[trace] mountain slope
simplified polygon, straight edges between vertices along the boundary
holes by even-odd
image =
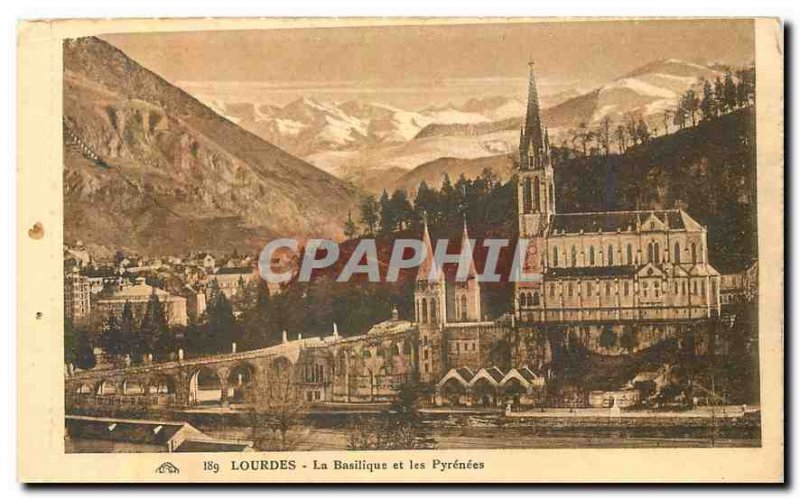
[[[267,237],[278,235],[335,235],[357,196],[356,189],[235,125],[171,84],[134,62],[114,46],[95,38],[83,38],[64,42],[65,210],[65,239],[81,239],[87,244],[109,248],[124,248],[149,253],[179,252],[194,248],[221,249],[236,247],[257,250]]]

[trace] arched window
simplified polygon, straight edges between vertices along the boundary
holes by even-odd
[[[427,299],[423,297],[422,302],[422,312],[420,320],[423,323],[428,322],[428,312]]]
[[[553,183],[549,184],[549,202],[551,207],[551,211],[554,207],[554,200]]]
[[[577,266],[577,251],[575,246],[572,246],[571,251],[571,264],[572,268]]]
[[[680,262],[680,246],[678,242],[674,243],[674,248],[673,263],[679,264]]]
[[[614,258],[613,247],[612,245],[608,245],[607,250],[607,261],[609,266],[615,265],[614,264]]]
[[[590,267],[595,265],[595,250],[594,246],[590,246],[589,255],[589,263]]]
[[[461,314],[462,320],[466,321],[467,319],[467,299],[465,295],[461,295]]]
[[[568,284],[568,295],[569,297],[573,297],[573,284],[574,283],[570,282]]]
[[[606,282],[605,287],[605,294],[606,296],[610,296],[611,294],[611,287],[609,282]]]
[[[633,254],[632,245],[628,243],[626,250],[626,261],[627,265],[633,265]]]
[[[536,211],[540,211],[540,180],[537,178],[534,183],[534,210]]]
[[[433,299],[432,297],[430,305],[431,311],[431,317],[432,321],[437,322],[438,322],[438,316],[437,301],[434,297]]]
[[[692,263],[697,263],[697,250],[695,242],[691,243],[691,257]]]
[[[555,295],[555,285],[551,283],[549,287],[549,293],[551,297],[554,297]]]
[[[624,284],[624,295],[627,296],[629,295],[629,282],[625,281]]]
[[[533,305],[535,306],[539,306],[540,302],[540,296],[538,292],[534,292],[533,295]]]
[[[661,259],[660,249],[660,245],[657,241],[654,245],[654,262],[656,263],[660,263]]]
[[[592,296],[593,291],[591,282],[587,282],[586,287],[586,291],[587,297],[590,296]]]
[[[530,182],[523,179],[522,186],[523,184],[523,209],[524,213],[530,213],[531,209],[531,189]]]
[[[553,249],[553,260],[552,265],[553,267],[557,267],[558,265],[558,249],[559,248],[555,247]]]
[[[522,307],[526,307],[527,305],[527,300],[526,293],[521,293],[519,299],[521,308]]]
[[[652,242],[649,242],[647,248],[647,262],[651,264],[654,260],[654,247]]]

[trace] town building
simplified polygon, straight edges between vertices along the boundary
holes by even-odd
[[[147,310],[148,302],[155,293],[164,309],[168,325],[187,325],[187,303],[184,297],[172,295],[166,291],[146,284],[145,278],[141,277],[136,279],[134,284],[123,288],[102,299],[97,300],[96,307],[100,314],[121,316],[125,304],[130,303],[135,318],[139,322]]]
[[[66,318],[74,321],[82,319],[88,316],[91,311],[91,286],[88,278],[80,273],[77,266],[68,272],[64,278],[64,309]]]

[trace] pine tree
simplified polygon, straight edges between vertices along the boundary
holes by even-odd
[[[397,214],[395,213],[394,206],[389,196],[388,192],[384,189],[379,201],[380,207],[380,231],[385,234],[390,233],[396,229],[397,225]]]
[[[147,307],[140,326],[140,345],[136,352],[136,360],[139,361],[144,355],[149,353],[161,359],[166,358],[172,350],[173,344],[166,318],[164,309],[154,289],[148,302]]]
[[[230,352],[231,347],[233,342],[239,341],[239,329],[233,313],[233,309],[229,301],[223,292],[219,288],[218,284],[215,279],[212,283],[211,299],[207,308],[208,326],[206,347],[210,352],[217,353]]]
[[[134,318],[131,303],[127,300],[123,307],[121,318],[119,324],[119,332],[120,354],[129,354],[133,358],[139,356],[142,348],[141,341],[141,337]]]
[[[357,228],[355,223],[352,218],[352,212],[348,210],[348,217],[344,227],[344,234],[348,239],[352,239],[356,236],[357,232]]]
[[[724,100],[723,102],[725,110],[729,112],[737,108],[737,94],[735,84],[733,80],[733,76],[731,72],[727,71],[725,75],[724,86]]]
[[[360,222],[366,226],[366,233],[370,235],[374,234],[379,221],[380,211],[380,207],[374,196],[370,195],[364,198],[360,206]]]
[[[710,82],[706,80],[703,85],[703,95],[700,106],[703,117],[703,120],[708,120],[714,117],[716,113],[716,99]]]
[[[271,299],[268,286],[264,281],[258,280],[256,286],[255,294],[256,298],[253,307],[244,312],[242,318],[242,349],[247,350],[263,348],[277,343],[275,336],[275,324],[270,320],[271,316]]]
[[[107,318],[103,326],[100,341],[101,347],[106,354],[112,357],[117,357],[126,353],[121,338],[119,321],[116,316],[112,313]]]
[[[405,190],[396,190],[393,194],[390,201],[395,218],[397,227],[400,231],[408,228],[412,225],[415,214],[412,206]]]

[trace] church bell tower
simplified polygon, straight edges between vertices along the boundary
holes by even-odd
[[[517,185],[519,238],[529,241],[525,252],[519,255],[521,261],[517,264],[524,275],[533,279],[523,281],[517,280],[515,296],[515,314],[523,321],[536,321],[542,318],[544,302],[544,274],[546,263],[546,237],[555,209],[554,180],[547,130],[542,126],[533,62],[529,63],[529,82],[526,118],[520,133],[519,160],[517,171]]]

